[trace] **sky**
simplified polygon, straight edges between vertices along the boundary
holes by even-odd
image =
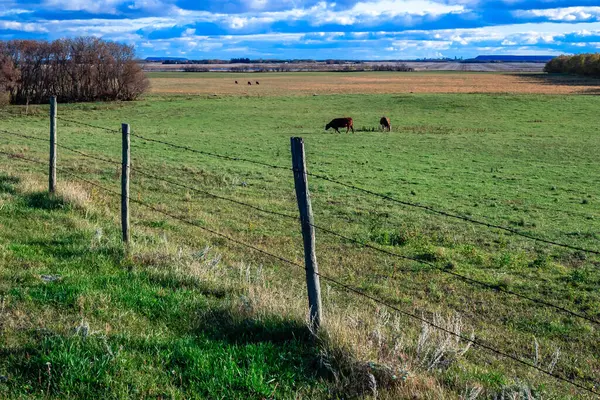
[[[134,45],[139,57],[155,56],[182,57],[193,59],[246,57],[250,58],[365,59],[377,60],[446,57],[471,57],[487,54],[551,55],[600,51],[600,0],[341,0],[335,1],[309,0],[0,0],[0,40],[19,39],[39,39],[52,40],[65,37],[93,36]]]

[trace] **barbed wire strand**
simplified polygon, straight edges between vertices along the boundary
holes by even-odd
[[[500,286],[481,281],[464,275],[451,270],[447,268],[441,267],[433,263],[413,257],[403,255],[380,248],[359,240],[351,238],[327,228],[314,224],[309,224],[313,227],[324,232],[356,244],[390,256],[416,262],[433,268],[443,273],[451,275],[470,284],[481,286],[494,291],[504,293],[510,295],[560,311],[595,324],[600,325],[600,321],[588,316],[573,311],[564,307],[539,299],[527,296],[527,295],[504,288]]]
[[[456,272],[427,261],[389,251],[359,240],[351,238],[340,233],[316,224],[309,224],[319,230],[342,239],[386,255],[422,264],[430,267],[443,273],[448,274],[465,282],[472,285],[477,285],[498,292],[500,292],[551,308],[598,325],[600,325],[600,321],[593,318],[541,299],[534,298],[518,292],[503,288],[501,286],[492,284],[475,279]],[[217,195],[210,192],[180,183],[176,181],[148,173],[138,168],[130,167],[131,171],[150,178],[161,181],[221,200],[226,201],[267,214],[283,217],[292,220],[299,221],[300,217],[266,209],[233,199]],[[63,145],[57,144],[58,146],[86,157],[105,162],[120,165],[120,162],[90,155],[72,148]],[[0,132],[7,133],[26,138],[39,140],[49,142],[46,139],[10,132],[0,129]]]
[[[398,199],[394,197],[356,186],[356,185],[336,180],[323,175],[309,172],[305,172],[306,175],[312,177],[332,183],[373,196],[409,207],[421,209],[432,213],[486,227],[501,230],[519,236],[542,243],[597,255],[600,255],[600,251],[581,247],[542,238],[508,227],[483,221],[434,208],[430,206]],[[177,145],[169,142],[149,138],[132,132],[131,135],[150,142],[158,143],[175,148],[181,149],[196,153],[228,160],[245,162],[270,168],[296,172],[294,168],[275,165],[264,162],[252,160],[246,158],[224,155],[195,149],[188,146]]]
[[[309,224],[319,230],[342,239],[386,255],[422,264],[430,267],[441,272],[452,276],[472,285],[477,285],[493,291],[500,292],[551,308],[598,325],[600,325],[600,321],[593,318],[541,299],[534,298],[521,293],[506,289],[500,286],[478,280],[437,265],[431,262],[389,251],[359,240],[351,238],[340,233],[316,224]],[[233,199],[213,194],[213,193],[180,183],[176,181],[148,173],[138,168],[130,167],[131,171],[150,178],[161,181],[221,200],[226,201],[267,214],[283,217],[292,220],[299,221],[300,217],[266,209]],[[120,165],[120,162],[90,155],[80,151],[63,145],[57,144],[58,146],[86,157],[105,162]],[[0,132],[8,133],[26,138],[49,141],[46,139],[10,132],[0,129]]]
[[[204,190],[177,182],[173,180],[155,175],[144,171],[138,168],[131,167],[131,171],[139,174],[143,176],[174,185],[194,192],[203,194],[213,198],[225,201],[259,211],[266,214],[269,214],[294,220],[299,220],[299,217],[292,215],[280,212],[269,210],[250,204],[239,201],[231,198],[220,196]]]
[[[284,167],[271,164],[265,162],[257,161],[246,158],[224,155],[212,152],[209,152],[192,148],[188,146],[179,145],[164,141],[156,139],[149,138],[133,132],[130,135],[146,141],[151,142],[162,144],[167,146],[184,150],[199,154],[210,156],[217,158],[233,161],[239,161],[275,169],[279,169],[289,171],[293,171],[293,168]]]
[[[121,130],[108,128],[90,124],[84,122],[72,120],[72,119],[65,118],[61,116],[56,116],[57,120],[59,120],[73,124],[88,127],[94,128],[100,130],[102,130],[113,133],[121,133]]]
[[[359,187],[355,185],[339,181],[320,174],[305,172],[307,176],[323,180],[361,192],[406,206],[420,209],[446,217],[460,220],[474,224],[504,231],[519,236],[542,243],[597,255],[600,255],[600,251],[581,247],[542,238],[508,227],[483,221],[434,208],[430,206],[398,199],[394,197]],[[233,161],[240,161],[275,169],[288,170],[294,171],[294,169],[240,157],[230,156],[194,149],[188,146],[177,145],[169,142],[149,138],[135,133],[131,133],[132,136],[151,142],[159,143],[170,147],[177,148],[196,153],[228,160]],[[102,127],[68,119],[61,117],[56,118],[71,123],[118,133],[121,131]]]
[[[118,161],[113,160],[98,156],[91,155],[82,151],[73,148],[56,142],[56,146],[59,148],[65,149],[83,156],[87,158],[94,159],[98,161],[101,161],[117,165],[121,165],[122,163]],[[23,134],[13,132],[4,130],[5,129],[0,129],[0,132],[20,137],[44,142],[49,143],[49,139]]]
[[[477,280],[427,261],[389,251],[359,240],[351,238],[333,230],[314,224],[310,224],[314,228],[342,239],[386,255],[426,265],[443,273],[451,275],[472,285],[477,285],[497,292],[501,292],[510,295],[560,311],[595,324],[600,325],[600,321],[558,305],[503,288],[500,286]],[[233,199],[216,195],[212,193],[168,179],[148,173],[139,169],[130,168],[141,175],[187,189],[194,192],[201,193],[208,196],[262,212],[296,221],[300,221],[300,217],[275,211],[269,210],[246,203]]]
[[[430,206],[401,200],[391,196],[383,194],[367,189],[361,188],[352,184],[339,181],[329,178],[323,175],[306,172],[306,175],[333,183],[374,196],[410,207],[422,209],[432,213],[451,218],[462,220],[470,223],[479,225],[508,232],[512,234],[526,238],[543,243],[593,254],[600,255],[600,251],[588,249],[563,243],[541,238],[520,231],[515,229],[474,219],[445,211],[439,210]]]
[[[465,341],[502,357],[506,358],[533,369],[555,379],[566,383],[595,395],[600,395],[600,393],[593,389],[539,367],[533,364],[483,343],[447,329],[413,313],[401,309],[362,291],[321,273],[317,273],[318,276],[350,292],[370,300],[392,310],[416,320],[420,321],[436,329]],[[251,245],[222,233],[203,226],[155,207],[142,201],[129,197],[130,201],[141,205],[151,210],[193,226],[234,243],[293,266],[306,270],[304,266],[300,264],[269,252],[258,247]],[[69,174],[80,181],[87,183],[115,196],[121,196],[121,194],[64,169],[56,168]],[[47,164],[45,162],[28,158],[24,156],[0,151],[0,154],[6,155],[10,158],[15,158],[43,165]]]

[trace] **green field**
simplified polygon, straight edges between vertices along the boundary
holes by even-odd
[[[465,343],[445,343],[446,336],[428,336],[421,324],[322,282],[325,311],[325,329],[316,340],[305,329],[304,272],[134,204],[132,214],[134,245],[128,258],[119,243],[118,199],[59,173],[68,200],[53,199],[39,193],[46,183],[45,168],[2,156],[0,260],[1,331],[0,397],[205,398],[302,398],[367,396],[369,373],[375,375],[381,397],[457,398],[482,388],[479,399],[532,391],[535,398],[585,398],[591,395],[474,346],[461,356]],[[404,200],[513,228],[545,239],[596,250],[600,249],[600,176],[598,171],[600,100],[597,96],[478,94],[375,94],[288,96],[283,93],[267,96],[150,95],[134,103],[59,104],[59,117],[115,129],[126,121],[140,135],[202,150],[291,167],[289,141],[292,136],[304,137],[309,171]],[[316,224],[397,253],[433,263],[457,273],[566,308],[600,321],[600,258],[413,209],[314,178],[309,178]],[[468,284],[429,266],[380,254],[317,231],[317,253],[321,272],[419,315],[476,339],[547,370],[558,348],[561,351],[552,372],[600,392],[600,326],[529,301]],[[132,137],[133,166],[206,191],[274,211],[297,215],[291,172],[187,152]],[[302,262],[302,242],[298,224],[132,173],[132,197],[297,262]],[[59,142],[93,155],[120,160],[121,135],[59,121]],[[59,149],[59,165],[116,191],[121,187],[118,167]],[[47,138],[47,105],[1,110],[0,129]],[[0,150],[47,160],[47,144],[0,133]],[[322,130],[330,118],[352,115],[357,133],[340,135]],[[373,131],[382,114],[392,118],[392,133]],[[60,281],[44,283],[39,275],[60,275]],[[96,333],[82,336],[81,325]],[[445,349],[435,363],[431,354]]]

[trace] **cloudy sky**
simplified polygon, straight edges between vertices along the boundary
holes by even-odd
[[[600,51],[600,0],[340,0],[336,1],[308,0],[0,0],[0,40],[20,38],[53,39],[72,36],[91,35],[135,45],[139,56],[178,56],[190,58],[280,58],[407,59],[427,57],[469,57],[481,54],[552,54]]]

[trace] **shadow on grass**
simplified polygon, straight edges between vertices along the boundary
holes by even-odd
[[[241,290],[237,291],[233,289],[227,289],[215,287],[192,276],[175,276],[171,274],[159,273],[148,273],[146,278],[149,283],[157,285],[161,287],[174,290],[189,289],[200,292],[202,295],[218,299],[222,299],[234,294],[238,295],[242,294]]]
[[[21,180],[17,177],[11,176],[5,174],[1,174],[3,175],[0,175],[0,193],[5,193],[13,195],[16,194],[16,190],[15,185],[19,183],[20,181]]]
[[[35,192],[23,196],[28,207],[45,210],[53,210],[64,209],[70,205],[60,196],[55,195],[44,192]]]
[[[550,74],[543,73],[539,74],[515,74],[520,78],[527,82],[532,82],[538,84],[549,85],[572,86],[582,87],[582,93],[596,93],[600,92],[600,79],[591,77],[566,74]],[[584,90],[583,88],[589,88]]]
[[[313,337],[307,327],[303,322],[276,316],[271,316],[265,317],[260,320],[254,319],[249,317],[245,318],[232,314],[231,310],[221,309],[219,310],[214,310],[201,317],[197,324],[196,332],[209,337],[215,340],[219,340],[234,344],[242,344],[266,342],[274,343],[297,342],[312,346],[314,342]]]

